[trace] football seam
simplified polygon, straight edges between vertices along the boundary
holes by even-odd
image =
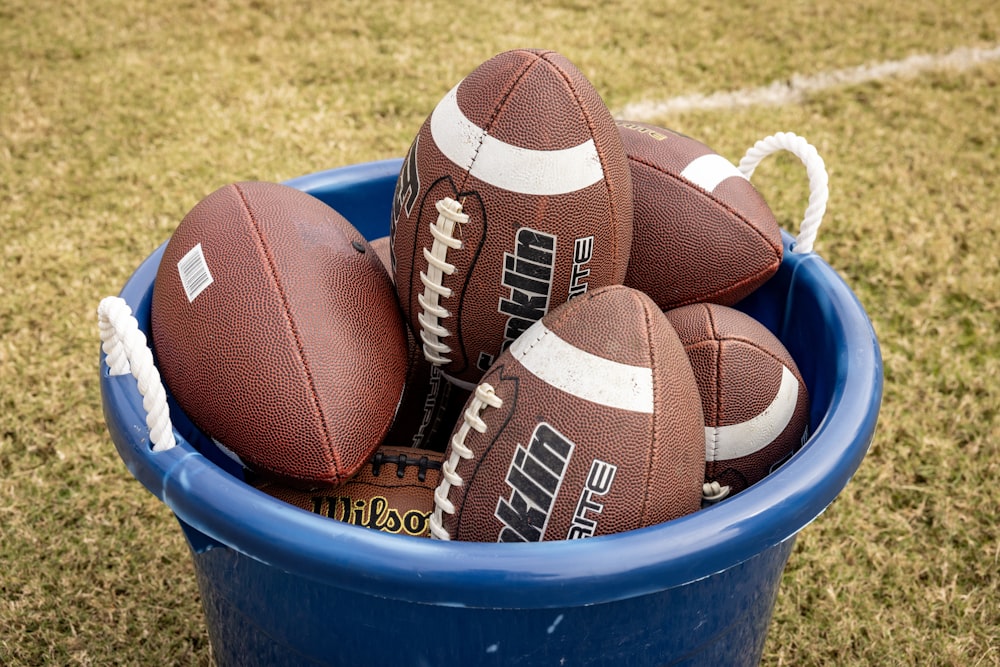
[[[629,161],[644,165],[703,194],[707,198],[721,208],[734,215],[762,239],[767,246],[774,252],[776,261],[781,248],[781,242],[776,246],[741,212],[722,200],[711,192],[681,176],[670,172],[637,156],[627,155]]]
[[[492,451],[501,435],[505,433],[516,412],[520,389],[520,379],[515,375],[505,375],[506,365],[502,363],[485,375],[480,383],[491,381],[487,378],[492,375],[496,376],[494,391],[503,384],[509,382],[513,387],[506,398],[502,398],[503,404],[499,409],[505,410],[506,414],[494,433],[484,445],[481,452],[477,452],[471,470],[465,478],[465,483],[461,488],[459,501],[461,505],[453,515],[454,527],[454,535],[458,536],[461,532],[466,500],[472,483],[477,477],[481,468]],[[454,486],[449,489],[448,499],[451,500],[450,493]]]
[[[463,373],[473,364],[466,349],[462,314],[464,310],[467,296],[470,292],[469,288],[473,274],[477,268],[485,245],[490,224],[484,201],[477,190],[456,191],[456,197],[460,196],[464,213],[465,209],[465,201],[470,197],[474,198],[482,214],[482,232],[466,274],[463,279],[457,308],[452,314],[455,320],[455,333],[458,343],[458,348],[461,358],[462,366],[452,366],[449,370],[454,373]],[[450,184],[454,187],[454,183],[448,175]],[[450,362],[456,362],[454,358]]]
[[[712,336],[708,339],[697,341],[684,345],[685,352],[691,347],[708,343],[715,343],[717,348],[715,379],[716,396],[714,401],[715,405],[716,423],[724,422],[723,415],[721,394],[722,384],[721,376],[722,370],[722,343],[728,341],[738,342],[752,347],[759,352],[770,358],[793,373],[802,388],[806,386],[796,366],[787,364],[784,360],[770,350],[763,348],[755,342],[744,337],[738,337],[730,336],[722,337],[716,329],[715,318],[711,308],[704,304],[710,322]],[[717,457],[717,426],[712,427],[713,437],[711,455],[706,450],[706,464],[720,463]],[[721,473],[713,472],[713,476],[717,477]]]
[[[715,422],[719,424],[722,420],[722,384],[721,380],[722,370],[722,349],[721,340],[717,334],[716,324],[713,310],[706,305],[702,305],[708,317],[713,340],[716,347],[715,390],[714,404]],[[711,454],[706,450],[706,463],[716,463],[718,453],[718,427],[712,426],[712,435]]]
[[[423,346],[419,336],[422,326],[412,327],[411,314],[418,311],[419,307],[417,297],[422,291],[422,284],[419,276],[420,272],[419,268],[421,264],[417,254],[426,246],[421,245],[419,241],[420,236],[419,227],[423,221],[423,212],[433,189],[442,181],[446,179],[450,181],[450,176],[444,176],[432,183],[422,195],[417,211],[416,219],[412,223],[418,228],[414,231],[410,251],[410,272],[409,276],[407,314],[406,320],[408,328],[413,334],[420,352],[423,357]],[[422,266],[428,266],[425,259]],[[454,182],[450,183],[454,188]],[[394,283],[398,282],[394,279]]]
[[[416,218],[413,223],[416,228],[413,235],[410,257],[410,269],[407,314],[406,320],[408,328],[413,336],[423,358],[425,347],[420,333],[424,330],[423,324],[418,321],[417,326],[413,326],[413,314],[423,312],[423,308],[419,303],[419,295],[423,294],[424,288],[420,276],[422,267],[425,272],[429,267],[429,263],[423,257],[422,250],[429,250],[428,245],[421,245],[419,229],[424,222],[423,214],[434,190],[442,183],[448,183],[457,201],[458,191],[451,176],[446,174],[432,182],[421,196]],[[437,222],[429,222],[426,226],[433,227]],[[440,213],[436,212],[432,216],[435,221]],[[440,201],[443,197],[434,201]]]
[[[603,146],[597,141],[595,125],[591,117],[587,112],[577,91],[562,68],[544,56],[556,53],[549,51],[539,56],[553,67],[563,79],[568,89],[576,101],[578,109],[585,120],[596,151],[601,162],[603,178],[608,195],[608,205],[612,212],[612,218],[614,222],[614,229],[611,235],[612,255],[612,267],[620,262],[621,249],[618,243],[618,234],[623,225],[616,207],[614,193],[614,187],[607,176],[608,172],[608,166]]]
[[[658,458],[659,434],[657,417],[660,413],[658,395],[654,385],[653,397],[652,434],[652,443],[647,464],[645,491],[643,502],[643,525],[649,525],[649,518],[651,499],[652,484],[649,483],[652,477],[654,463]],[[647,342],[647,347],[649,351],[650,367],[654,384],[656,380],[658,364],[652,337],[652,324],[649,304],[640,301],[643,307]]]
[[[696,341],[685,345],[685,348],[701,343],[713,341],[718,342],[736,342],[744,344],[751,347],[774,360],[791,371],[795,375],[797,380],[802,381],[800,373],[796,365],[790,365],[778,355],[771,350],[761,347],[757,342],[745,337],[729,335],[721,338],[715,335],[713,330],[713,338],[701,341]],[[700,304],[704,306],[710,304]]]
[[[388,483],[377,483],[369,481],[362,481],[353,478],[342,485],[336,486],[325,490],[321,493],[314,494],[322,497],[334,496],[340,491],[345,494],[348,491],[352,490],[349,485],[356,487],[364,487],[377,490],[388,490],[395,491],[401,489],[412,489],[420,491],[427,490],[433,491],[440,483],[440,479],[430,482],[422,483],[418,481],[407,481],[398,484]]]
[[[753,341],[743,338],[732,337],[724,338],[713,337],[713,338],[691,342],[683,345],[685,350],[707,343],[714,342],[719,343],[727,341],[742,343],[752,347],[787,368],[791,371],[798,381],[804,384],[797,366],[790,365],[779,356],[771,351],[761,347]]]
[[[333,481],[339,480],[341,476],[341,467],[340,462],[331,446],[326,418],[318,400],[318,394],[311,370],[305,356],[303,344],[296,325],[291,313],[289,302],[283,286],[278,278],[275,262],[270,247],[266,244],[258,222],[251,209],[241,188],[236,184],[234,187],[249,218],[258,244],[266,259],[271,279],[276,287],[281,300],[286,320],[291,331],[292,336],[295,341],[299,359],[304,370],[310,391],[309,395],[314,408],[319,417],[322,428],[322,435],[325,448],[325,454],[331,458],[336,470],[336,475]]]
[[[525,76],[536,67],[540,59],[536,54],[530,54],[536,56],[536,59],[527,64],[514,80],[494,107],[487,121],[483,126],[479,141],[472,159],[464,171],[462,181],[456,189],[461,192],[466,189],[473,167],[476,163],[484,141],[488,137],[497,118],[504,109],[508,100]],[[456,92],[456,105],[457,103],[457,90]]]

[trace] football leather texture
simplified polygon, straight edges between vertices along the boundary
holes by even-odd
[[[755,290],[776,272],[782,259],[783,249],[779,226],[764,198],[733,164],[701,142],[670,130],[643,123],[619,120],[618,125],[630,166],[634,195],[634,233],[632,251],[625,284],[644,291],[665,310],[699,301],[732,305]]]
[[[389,275],[361,234],[336,211],[308,194],[284,185],[258,182],[228,184],[204,198],[186,215],[168,241],[155,281],[151,307],[152,336],[158,366],[165,382],[178,404],[199,428],[241,458],[247,466],[295,485],[337,484],[351,477],[374,453],[390,426],[404,385],[407,359],[406,334]]]
[[[765,327],[751,316],[729,307],[711,304],[695,304],[667,311],[667,316],[677,332],[689,357],[700,391],[705,422],[705,479],[729,488],[727,495],[732,495],[759,481],[790,458],[798,450],[808,433],[809,399],[807,387],[795,362],[783,344]]]
[[[429,536],[428,521],[434,505],[433,493],[440,480],[443,453],[404,447],[383,446],[379,448],[369,462],[352,478],[339,486],[313,490],[297,489],[267,480],[254,481],[254,486],[275,498],[320,515],[343,522],[389,533],[423,537]]]
[[[390,235],[395,282],[404,314],[432,362],[441,366],[447,377],[471,389],[500,353],[527,328],[555,306],[594,287],[622,283],[628,263],[632,233],[632,195],[630,174],[619,133],[607,108],[588,80],[564,57],[555,52],[527,49],[504,52],[484,62],[444,96],[420,129],[405,158],[395,189]]]
[[[641,292],[620,285],[596,289],[557,308],[527,330],[492,366],[467,404],[462,420],[453,433],[436,496],[431,535],[437,538],[485,542],[527,542],[586,538],[650,526],[700,509],[704,471],[704,431],[700,397],[692,369],[675,331],[654,302]]]

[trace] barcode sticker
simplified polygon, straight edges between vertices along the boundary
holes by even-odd
[[[179,275],[188,300],[191,302],[214,281],[204,256],[200,242],[184,255],[177,263]]]

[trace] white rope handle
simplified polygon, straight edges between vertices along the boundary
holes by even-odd
[[[798,253],[807,253],[812,252],[814,242],[825,211],[829,196],[828,187],[828,176],[824,161],[815,148],[803,138],[791,132],[780,132],[759,141],[749,149],[738,165],[738,169],[747,179],[751,177],[755,169],[764,157],[781,150],[786,150],[796,155],[805,166],[809,181],[810,193],[808,206],[792,251]]]
[[[143,406],[147,414],[146,421],[154,451],[168,450],[176,445],[166,399],[166,393],[143,332],[139,329],[137,321],[127,303],[119,297],[106,297],[100,303],[98,309],[98,323],[102,345],[111,376],[131,373],[136,378],[139,392],[143,397]]]

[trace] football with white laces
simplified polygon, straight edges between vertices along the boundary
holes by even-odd
[[[385,437],[384,442],[402,446],[406,445],[441,452],[445,450],[451,429],[469,395],[467,391],[443,378],[440,367],[430,363],[425,357],[421,344],[406,325],[408,352],[407,372],[403,392],[391,427]],[[388,271],[390,267],[390,240],[387,235],[370,241],[370,245]]]
[[[706,500],[720,500],[739,492],[762,479],[790,458],[808,435],[809,399],[807,387],[793,358],[783,344],[760,322],[736,309],[714,304],[692,304],[665,313],[678,334],[689,357],[700,391],[704,415]]]
[[[631,171],[635,204],[633,246],[625,284],[647,292],[664,310],[700,301],[732,305],[755,290],[776,272],[781,262],[783,249],[779,226],[763,197],[735,165],[701,142],[668,129],[644,123],[617,120]]]
[[[395,187],[390,234],[392,263],[401,306],[429,361],[440,366],[448,378],[471,389],[504,349],[552,308],[592,288],[623,282],[632,239],[632,195],[630,174],[620,136],[611,115],[592,85],[572,63],[554,51],[520,49],[504,52],[484,62],[446,94],[423,124],[408,152]]]
[[[649,297],[629,287],[611,286],[592,291],[558,307],[529,328],[495,362],[479,383],[451,437],[430,523],[433,538],[488,542],[529,542],[586,538],[644,527],[679,517],[700,509],[704,474],[704,430],[700,396],[687,355],[667,318]]]

